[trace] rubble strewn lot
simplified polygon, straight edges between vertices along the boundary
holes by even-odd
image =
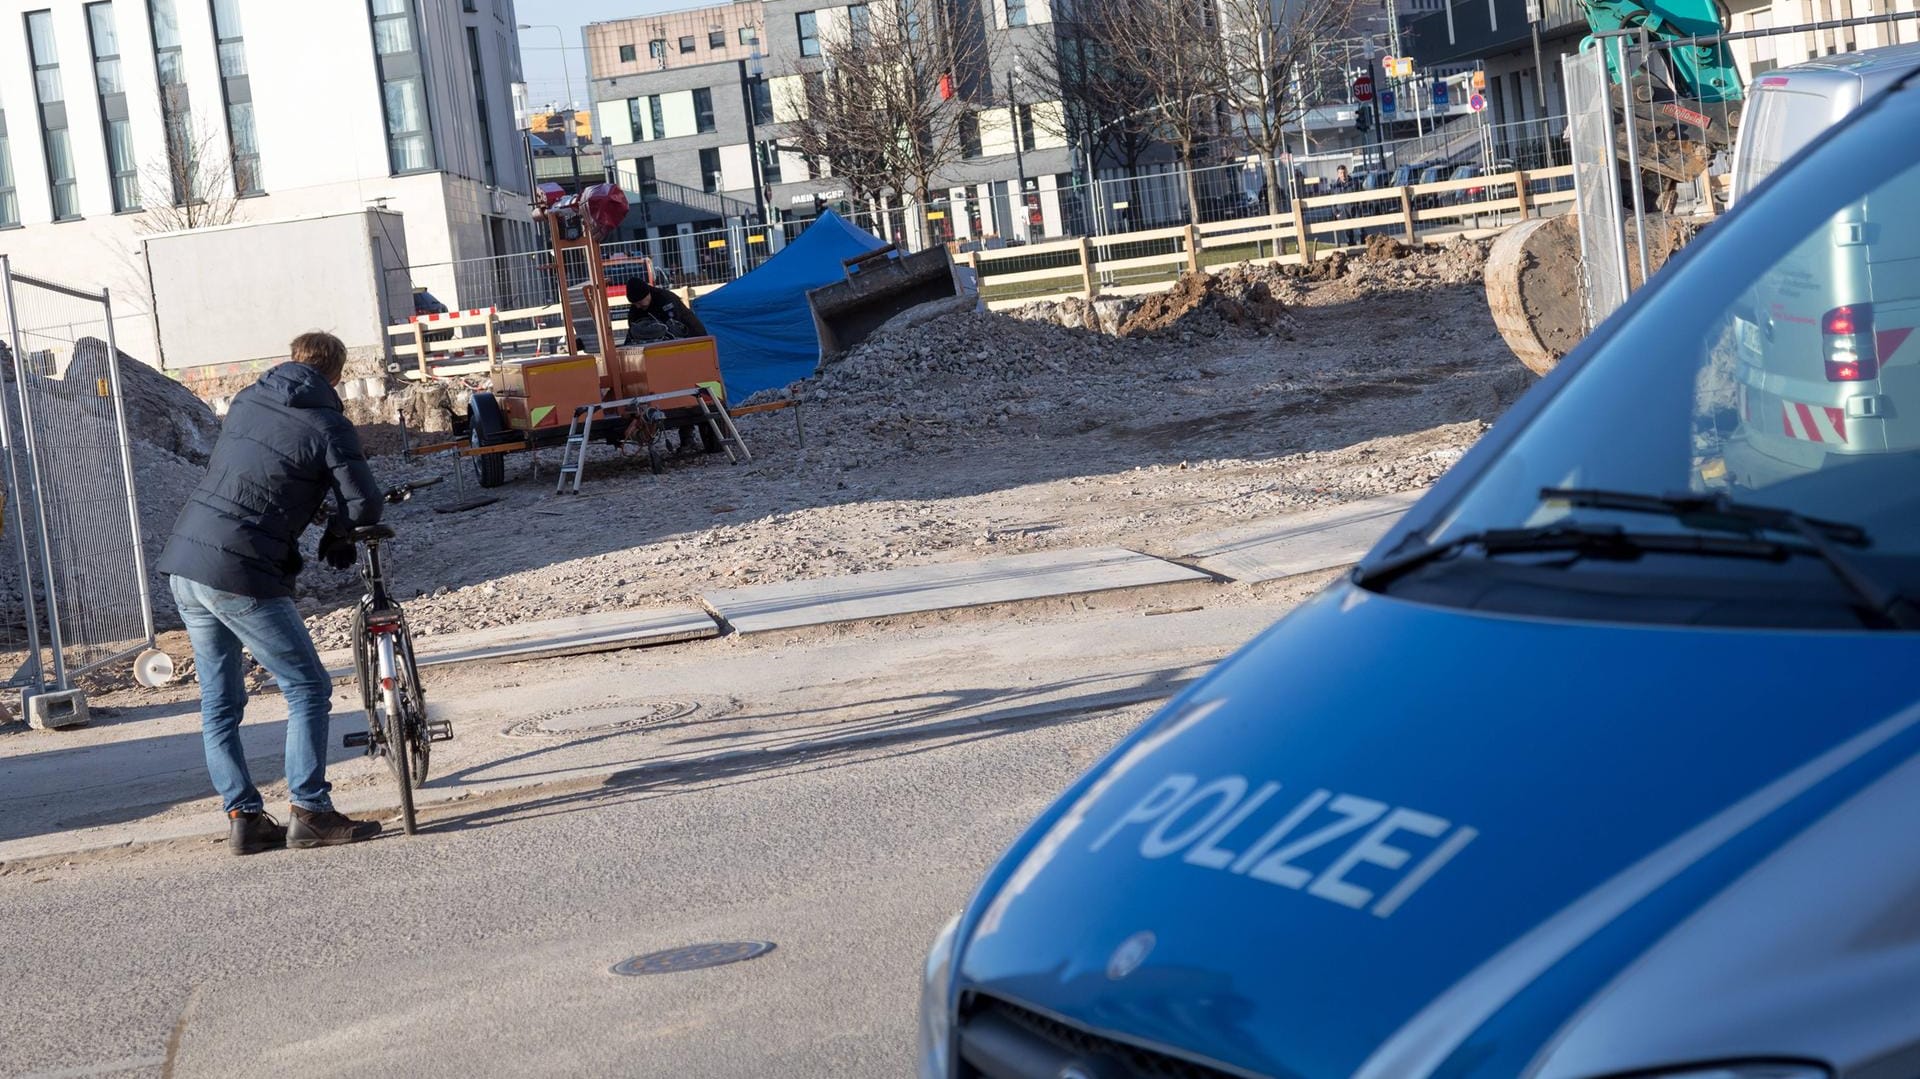
[[[1498,340],[1479,281],[1485,244],[1465,241],[1417,251],[1392,243],[1312,269],[1239,266],[1146,300],[1041,305],[1013,314],[951,313],[890,328],[781,394],[800,399],[806,444],[798,442],[791,410],[741,420],[754,462],[731,467],[724,456],[686,456],[656,479],[644,462],[597,447],[580,497],[553,494],[558,450],[513,456],[500,503],[464,513],[436,514],[430,504],[454,498],[449,482],[394,512],[389,563],[417,634],[446,633],[623,607],[687,605],[708,587],[833,575],[1054,547],[1115,544],[1175,555],[1184,536],[1230,524],[1427,485],[1452,464],[1532,379]],[[307,570],[301,599],[322,648],[344,646],[357,577],[321,567]],[[380,457],[373,463],[384,482],[451,473],[450,460]]]

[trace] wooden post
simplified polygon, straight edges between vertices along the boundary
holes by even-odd
[[[429,377],[426,332],[424,323],[416,320],[413,324],[418,372],[423,379]]]
[[[1079,238],[1079,253],[1083,274],[1083,282],[1084,298],[1090,301],[1098,296],[1098,279],[1094,264],[1093,247],[1090,238],[1083,236]]]
[[[1200,250],[1200,236],[1196,226],[1188,224],[1185,233],[1188,271],[1197,274],[1201,269]]]
[[[1415,214],[1412,191],[1411,187],[1401,187],[1400,196],[1404,223],[1405,241],[1410,244],[1418,243],[1417,230],[1417,220]]]
[[[1523,221],[1532,216],[1528,188],[1528,178],[1525,170],[1517,170],[1514,174],[1519,214],[1519,218]]]
[[[1293,201],[1292,211],[1294,227],[1303,264],[1310,264],[1315,260],[1306,220],[1303,197],[1296,197]]]

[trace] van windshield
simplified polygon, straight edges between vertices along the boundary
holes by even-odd
[[[1916,624],[1920,617],[1920,217],[1920,140],[1892,136],[1915,117],[1911,99],[1905,108],[1878,108],[1780,176],[1778,185],[1709,229],[1659,278],[1643,301],[1597,331],[1599,349],[1476,477],[1424,539],[1434,546],[1497,530],[1595,526],[1673,537],[1738,533],[1791,546],[1772,560],[1689,557],[1571,557],[1579,577],[1635,575],[1660,579],[1614,590],[1638,597],[1710,585],[1724,597],[1734,581],[1752,584],[1777,602],[1782,588],[1830,604],[1837,575],[1805,552],[1793,530],[1702,515],[1602,507],[1542,495],[1545,489],[1596,489],[1639,496],[1713,498],[1855,526],[1847,556],[1915,597]],[[1516,563],[1492,556],[1446,560],[1455,571]],[[1759,604],[1739,617],[1768,621]],[[1477,595],[1496,592],[1480,580]]]
[[[1744,118],[1739,160],[1735,172],[1738,188],[1734,193],[1736,199],[1754,188],[1781,164],[1823,132],[1832,122],[1832,102],[1820,95],[1783,90],[1766,89],[1755,93]]]

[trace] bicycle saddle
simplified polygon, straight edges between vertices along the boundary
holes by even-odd
[[[353,530],[353,539],[357,542],[362,542],[370,540],[382,540],[392,538],[397,534],[391,527],[383,524],[377,524],[369,526],[358,527]]]

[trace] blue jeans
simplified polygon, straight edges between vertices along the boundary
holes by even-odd
[[[247,703],[243,646],[273,675],[288,705],[285,760],[290,802],[315,813],[332,809],[326,767],[332,681],[291,598],[258,598],[222,591],[179,576],[171,576],[169,586],[191,641],[201,693],[204,750],[210,775],[227,811],[260,812],[264,803],[249,774],[238,730]]]

